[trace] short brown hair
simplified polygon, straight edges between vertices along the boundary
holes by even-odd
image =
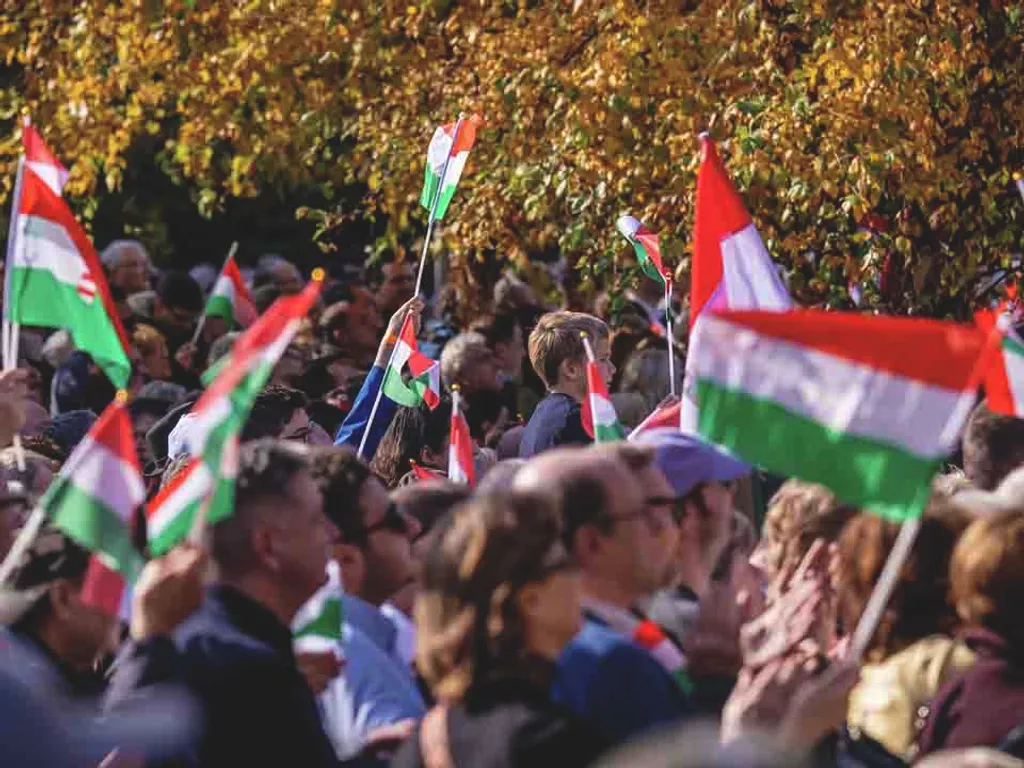
[[[525,646],[524,625],[515,598],[525,584],[545,578],[549,558],[559,545],[559,520],[556,508],[546,496],[518,493],[500,493],[471,500],[459,506],[439,524],[423,562],[421,584],[414,611],[417,630],[417,666],[439,700],[460,700],[472,687],[490,680],[541,677],[548,665],[530,656]]]
[[[585,350],[580,333],[585,332],[595,341],[603,341],[609,339],[609,331],[607,325],[597,317],[584,313],[565,311],[557,311],[542,315],[529,338],[529,355],[532,366],[545,385],[549,388],[557,384],[560,366],[567,360],[582,360],[585,356]]]
[[[868,658],[878,662],[919,640],[934,634],[952,634],[959,622],[951,600],[949,579],[950,563],[956,543],[970,522],[969,515],[947,504],[940,495],[935,495],[925,513],[909,557],[904,565],[897,585],[879,622],[868,649]],[[899,525],[863,511],[847,523],[840,537],[838,550],[839,582],[838,595],[844,618],[852,627],[860,618],[899,533]]]
[[[1020,606],[1020,596],[1024,581],[1024,513],[1014,510],[998,512],[974,522],[960,540],[953,554],[951,573],[952,594],[960,618],[969,626],[986,628],[1002,636],[1017,653],[1024,647],[1024,614]]]

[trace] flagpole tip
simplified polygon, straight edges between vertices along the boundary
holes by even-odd
[[[123,389],[118,389],[115,395],[115,399],[117,403],[122,405],[127,403],[129,396],[127,390]]]
[[[1013,177],[1014,181],[1021,181],[1024,177],[1021,172],[1018,171],[1013,173]]]
[[[580,334],[580,338],[584,340],[586,340],[589,338],[589,334],[585,331],[581,331]]]
[[[321,282],[326,278],[326,273],[323,268],[317,267],[312,271],[311,275],[311,279],[316,282]]]
[[[706,141],[710,141],[710,133],[707,131],[703,131],[699,133],[698,137],[702,142]]]
[[[456,383],[454,383],[450,385],[450,389],[452,393],[459,393],[461,389],[460,385]]]

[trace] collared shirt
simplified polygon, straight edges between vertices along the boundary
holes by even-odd
[[[322,726],[315,698],[295,663],[291,630],[262,604],[233,588],[221,585],[209,588],[203,605],[170,636],[160,636],[127,644],[117,660],[107,699],[108,709],[128,706],[141,695],[154,695],[153,686],[178,683],[194,695],[203,711],[206,728],[193,756],[182,755],[185,764],[200,768],[236,765],[252,768],[291,765],[315,768],[338,765],[334,750]]]

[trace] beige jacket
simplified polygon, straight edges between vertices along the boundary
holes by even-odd
[[[946,636],[936,635],[921,640],[878,664],[868,664],[862,668],[860,681],[850,695],[847,724],[852,729],[859,729],[880,743],[891,753],[908,761],[914,758],[916,750],[915,741],[927,715],[927,707],[941,687],[973,664],[975,655],[962,643]]]

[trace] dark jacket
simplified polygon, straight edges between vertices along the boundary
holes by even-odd
[[[225,585],[209,588],[203,606],[169,637],[157,637],[141,643],[129,643],[117,660],[107,699],[108,709],[128,706],[153,685],[179,683],[195,696],[205,716],[205,728],[195,755],[181,763],[200,767],[245,766],[249,768],[291,766],[314,768],[338,765],[336,754],[322,727],[316,701],[296,665],[290,629],[260,603]]]
[[[976,663],[960,677],[941,689],[933,705],[921,739],[921,754],[945,749],[975,746],[998,746],[1013,729],[1024,722],[1024,655],[1020,655],[1020,649],[1012,649],[1001,636],[986,630],[974,630],[965,636],[968,647],[976,653]]]
[[[454,768],[538,768],[542,766],[579,767],[590,765],[604,749],[605,743],[599,734],[566,710],[551,702],[547,691],[523,681],[504,681],[484,685],[466,696],[465,701],[447,711],[448,742]],[[422,768],[424,764],[420,749],[420,736],[418,730],[392,760],[392,768]]]
[[[583,428],[581,416],[581,404],[568,394],[551,392],[547,394],[538,404],[525,428],[520,445],[519,458],[528,458],[559,445],[587,445],[593,441]]]

